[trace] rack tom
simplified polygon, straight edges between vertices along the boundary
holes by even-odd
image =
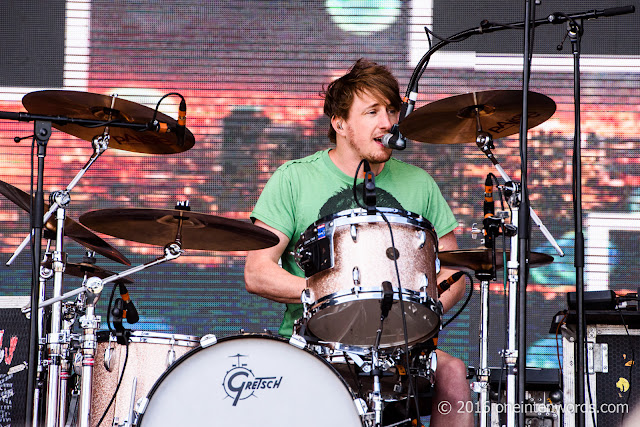
[[[391,289],[393,303],[384,324],[379,348],[395,347],[404,343],[402,307],[405,313],[408,343],[413,344],[426,340],[439,332],[442,310],[438,300],[436,274],[440,264],[437,255],[437,236],[431,223],[420,215],[396,209],[380,208],[375,215],[369,215],[366,210],[359,209],[343,211],[318,220],[305,231],[297,243],[295,252],[298,265],[305,271],[307,286],[302,296],[307,332],[322,340],[357,346],[373,346],[380,323],[383,295]],[[397,260],[397,274],[394,259]],[[388,225],[382,215],[388,220]]]

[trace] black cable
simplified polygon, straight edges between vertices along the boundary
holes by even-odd
[[[465,301],[458,311],[449,319],[444,323],[442,327],[443,329],[448,325],[456,318],[461,314],[468,304],[473,294],[473,280],[472,276],[468,273],[464,271],[461,271],[469,278],[470,282],[470,290],[466,300]]]
[[[392,228],[386,216],[376,206],[375,210],[380,215],[387,225],[389,232],[394,256],[393,257],[394,265],[396,273],[396,277],[398,282],[398,298],[400,303],[400,307],[403,329],[404,341],[403,345],[405,356],[405,362],[407,369],[407,373],[409,384],[406,407],[407,413],[409,413],[410,397],[413,394],[417,420],[420,421],[419,408],[417,395],[417,391],[414,386],[413,379],[410,370],[410,366],[408,340],[408,332],[406,322],[406,317],[404,305],[402,288],[398,264],[397,262],[396,249]],[[366,209],[360,202],[357,196],[356,187],[358,174],[361,167],[367,159],[362,159],[358,165],[354,176],[353,193],[356,204],[362,209]]]
[[[127,336],[126,341],[126,349],[125,358],[121,375],[116,388],[110,401],[96,426],[99,427],[103,421],[107,414],[116,397],[122,382],[126,369],[129,353],[129,339]]]
[[[159,111],[159,107],[162,101],[169,96],[174,95],[180,97],[184,103],[185,99],[180,93],[174,92],[170,92],[161,97],[157,103],[157,104],[155,108],[153,116],[150,122],[151,123],[152,123],[156,120],[157,114]],[[147,129],[145,129],[140,130],[143,131]]]
[[[629,332],[626,322],[625,323],[623,312],[618,308],[616,308],[620,315],[622,323],[625,329],[627,336],[629,339],[630,348],[631,352],[631,363],[629,363],[629,387],[627,396],[625,404],[628,409],[628,406],[633,388],[631,383],[632,381],[632,371],[636,360],[635,357],[635,351],[634,351],[632,338]],[[624,418],[626,411],[622,411],[622,418],[620,422],[621,426],[623,424]]]

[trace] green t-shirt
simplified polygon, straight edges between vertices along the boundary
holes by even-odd
[[[304,274],[291,254],[301,234],[318,219],[344,210],[358,208],[353,198],[353,177],[345,174],[330,159],[328,149],[301,159],[287,162],[277,169],[266,185],[251,215],[252,220],[259,220],[285,234],[290,240],[281,260],[283,269],[295,275],[304,278]],[[376,206],[400,209],[422,215],[433,225],[438,236],[442,236],[454,230],[458,224],[433,178],[424,170],[396,159],[391,158],[375,178],[376,192]],[[294,321],[302,316],[302,304],[287,304],[284,318],[279,330],[280,334],[289,337],[292,333]]]

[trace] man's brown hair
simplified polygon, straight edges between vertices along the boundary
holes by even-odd
[[[348,119],[349,110],[353,102],[355,96],[367,92],[382,104],[387,104],[399,111],[401,100],[398,81],[386,67],[362,58],[352,66],[348,73],[330,83],[324,93],[324,112],[330,119],[337,117]],[[334,143],[336,142],[336,132],[330,124],[328,135],[330,140]]]

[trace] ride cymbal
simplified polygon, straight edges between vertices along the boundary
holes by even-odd
[[[450,267],[457,269],[475,273],[492,271],[491,249],[481,249],[460,250],[442,251],[438,253],[438,257],[442,266]],[[554,261],[554,257],[543,253],[531,252],[529,260],[529,267],[532,268],[546,265]],[[496,270],[503,268],[503,261],[502,250],[496,250]],[[510,251],[506,250],[506,256],[508,260],[510,256]]]
[[[522,92],[517,90],[489,90],[491,91],[475,92],[454,96],[433,102],[417,109],[400,122],[399,127],[401,133],[410,140],[436,144],[476,143],[478,128],[476,109],[479,114],[482,130],[490,134],[494,140],[518,133],[522,111]],[[534,92],[529,92],[528,99],[529,107],[527,129],[533,128],[550,118],[556,110],[556,104],[550,97]]]
[[[112,109],[112,97],[93,93],[57,90],[43,90],[29,93],[23,97],[22,102],[26,109],[32,114],[59,116],[75,119],[112,120],[129,123],[148,124],[153,118],[155,110],[117,97]],[[112,125],[109,129],[110,141],[108,147],[127,151],[152,154],[171,154],[185,151],[193,147],[195,143],[194,135],[185,127],[184,140],[181,146],[175,132],[161,133],[150,130],[141,131],[128,128],[117,127]],[[58,130],[88,141],[104,132],[104,126],[91,128],[72,123],[60,124],[53,121],[52,125]],[[156,115],[156,120],[167,124],[170,129],[175,129],[177,121],[159,111]]]
[[[120,252],[83,225],[66,216],[64,227],[64,234],[81,245],[97,253],[117,262],[127,265],[131,265],[130,261]],[[0,193],[8,199],[26,212],[30,212],[31,206],[31,196],[25,192],[5,182],[0,181]],[[45,224],[46,229],[54,233],[56,232],[56,223],[55,216],[53,215]],[[44,211],[48,211],[49,205],[45,203]]]
[[[263,228],[252,224],[232,219],[184,210],[123,208],[124,209],[106,209],[89,212],[82,215],[79,220],[83,224],[92,229],[102,233],[127,240],[159,246],[163,246],[175,241],[179,223],[182,219],[181,245],[183,249],[192,249],[222,251],[239,251],[261,249],[276,245],[279,241],[277,236]]]

